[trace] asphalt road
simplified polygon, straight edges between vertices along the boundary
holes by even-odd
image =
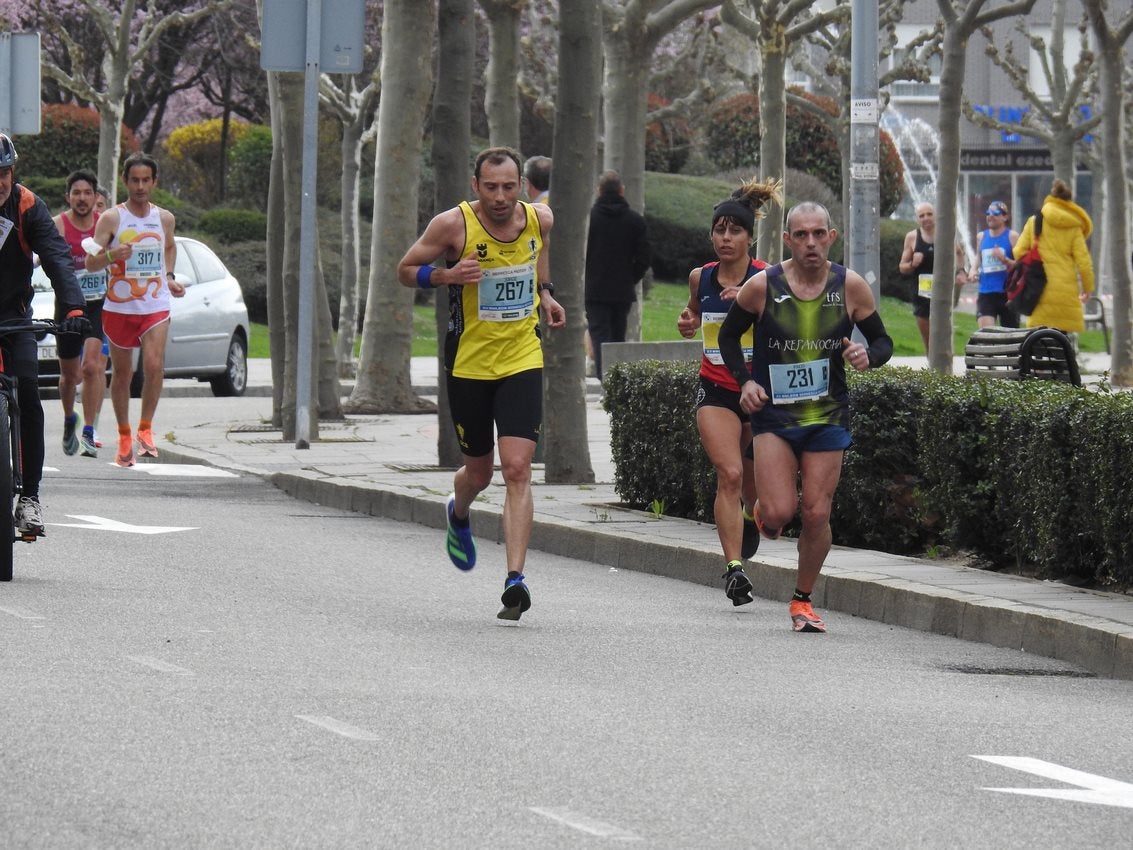
[[[503,576],[501,547],[481,540],[479,567],[463,575],[447,564],[440,531],[331,510],[292,500],[256,478],[224,476],[205,468],[116,469],[105,459],[59,458],[44,484],[49,539],[17,549],[16,580],[0,587],[0,846],[16,848],[125,847],[595,847],[633,843],[647,847],[1106,847],[1126,842],[1133,819],[1133,683],[1093,678],[1059,662],[837,615],[827,635],[793,635],[784,605],[762,600],[735,610],[719,590],[534,552],[528,568],[535,607],[516,625],[495,620]],[[1055,798],[988,790],[1054,788]],[[998,763],[973,756],[1038,760]]]

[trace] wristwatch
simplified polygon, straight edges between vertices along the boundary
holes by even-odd
[[[547,292],[553,295],[555,291],[555,287],[553,283],[549,282],[541,282],[538,286],[538,292]]]

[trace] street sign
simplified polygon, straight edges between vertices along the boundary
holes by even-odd
[[[39,33],[0,33],[0,131],[11,134],[37,134],[41,132],[41,109],[40,38]]]
[[[365,11],[364,0],[321,0],[319,70],[324,73],[360,73],[363,68],[363,52],[365,25]],[[304,71],[306,66],[307,0],[264,0],[261,46],[261,67],[268,71]]]

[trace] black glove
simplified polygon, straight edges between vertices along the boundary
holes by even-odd
[[[59,334],[84,336],[91,331],[91,325],[88,319],[82,315],[67,318],[62,321],[59,326]]]

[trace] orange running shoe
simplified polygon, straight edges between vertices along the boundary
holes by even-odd
[[[792,600],[789,606],[789,611],[794,631],[799,632],[806,632],[825,633],[826,629],[824,621],[814,612],[811,602]]]
[[[158,458],[158,451],[154,443],[152,431],[148,430],[139,430],[137,435],[138,451],[138,456]]]
[[[133,448],[133,442],[132,437],[128,434],[121,434],[119,437],[119,446],[115,462],[118,467],[128,468],[136,465],[136,460]]]

